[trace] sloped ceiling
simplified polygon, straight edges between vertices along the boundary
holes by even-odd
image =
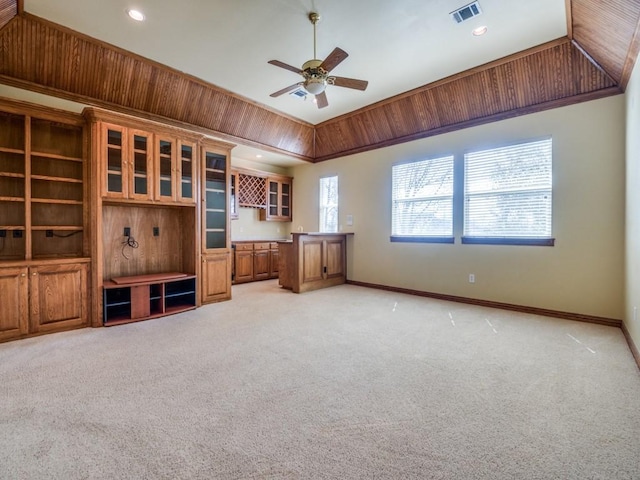
[[[23,12],[16,0],[0,0],[0,82],[56,96],[183,125],[188,125],[237,142],[282,153],[309,161],[319,161],[432,135],[451,130],[623,92],[638,52],[637,30],[640,13],[640,2],[629,0],[574,0],[567,4],[573,22],[567,37],[439,81],[314,126],[270,109],[238,95],[139,56]]]

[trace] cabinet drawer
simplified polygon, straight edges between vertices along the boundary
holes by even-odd
[[[254,250],[269,250],[270,248],[270,244],[269,242],[265,242],[263,243],[254,243]]]
[[[252,251],[254,248],[254,244],[252,243],[238,243],[236,244],[235,245],[236,251]]]
[[[278,243],[276,242],[271,242],[270,245],[270,249],[275,250],[273,249],[278,249]]]

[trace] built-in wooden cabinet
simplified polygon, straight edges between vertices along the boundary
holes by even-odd
[[[253,243],[234,243],[233,247],[234,253],[234,270],[233,279],[235,283],[240,283],[254,281]]]
[[[270,261],[269,274],[269,278],[278,278],[279,274],[279,250],[277,242],[270,242]]]
[[[29,321],[28,312],[29,291],[28,288],[28,267],[15,267],[0,268],[0,297],[2,300],[2,312],[0,315],[0,341],[17,338],[28,334]]]
[[[196,308],[197,291],[196,286],[196,276],[172,272],[173,273],[144,275],[117,278],[104,284],[103,297],[103,323],[108,326],[160,317],[190,310]]]
[[[234,283],[241,283],[268,279],[278,277],[279,264],[278,259],[278,243],[269,241],[240,241],[233,242],[234,262],[234,266],[233,277]]]
[[[341,284],[346,282],[346,238],[349,234],[297,233],[293,233],[293,242],[279,242],[280,258],[279,284],[283,287],[298,293]]]
[[[102,164],[103,173],[102,180],[102,191],[104,197],[116,199],[141,200],[150,200],[152,196],[152,178],[153,172],[152,155],[153,141],[151,133],[140,130],[107,123],[102,123],[102,131],[104,146],[104,154]]]
[[[202,256],[202,303],[209,303],[231,299],[231,266],[232,264],[229,251],[224,252],[204,254]]]
[[[292,219],[292,179],[289,177],[269,176],[266,183],[267,189],[267,199],[266,208],[260,212],[260,220],[273,221],[290,222]]]
[[[260,243],[254,243],[254,280],[264,280],[270,278],[270,242],[262,242]]]
[[[229,144],[206,140],[201,147],[202,176],[201,221],[201,241],[202,249],[201,253],[202,277],[202,303],[217,301],[231,299],[231,285],[232,265],[229,224],[229,204],[230,148]]]
[[[260,208],[259,217],[260,221],[268,221],[291,222],[292,218],[292,199],[293,195],[292,186],[293,178],[257,170],[238,168],[231,171],[230,190],[230,219],[238,219],[238,207]]]
[[[85,124],[82,116],[17,102],[0,100],[0,341],[42,333],[87,326],[89,311],[87,273],[90,269],[89,248],[90,242],[88,221],[89,186],[85,142]]]
[[[88,318],[88,268],[87,263],[64,263],[62,264],[42,265],[29,268],[30,318],[30,333],[42,333],[87,326]]]
[[[154,176],[155,200],[162,202],[176,202],[190,204],[195,203],[196,197],[194,171],[197,147],[195,142],[167,135],[155,134],[155,159],[154,166],[156,174]]]
[[[2,312],[0,312],[0,341],[27,336],[33,334],[52,332],[87,326],[89,310],[88,293],[88,259],[82,263],[62,263],[46,264],[18,267],[0,267],[0,297],[2,301]]]

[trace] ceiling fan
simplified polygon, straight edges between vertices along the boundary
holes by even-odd
[[[308,17],[314,28],[314,58],[304,63],[300,69],[276,60],[270,60],[268,63],[302,75],[303,81],[289,86],[271,94],[270,97],[277,97],[301,87],[315,97],[318,108],[323,108],[328,106],[328,102],[325,91],[327,85],[332,85],[364,91],[367,87],[368,81],[336,76],[331,76],[330,73],[335,67],[349,56],[344,50],[336,47],[323,61],[316,58],[316,25],[320,19],[320,15],[314,12],[310,12]]]

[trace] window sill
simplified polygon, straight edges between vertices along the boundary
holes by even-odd
[[[453,236],[391,236],[390,239],[391,242],[421,243],[430,243],[449,244],[453,244],[455,240]]]
[[[463,237],[461,238],[462,244],[475,244],[498,245],[509,245],[532,246],[555,246],[555,238],[523,238],[501,237]]]

